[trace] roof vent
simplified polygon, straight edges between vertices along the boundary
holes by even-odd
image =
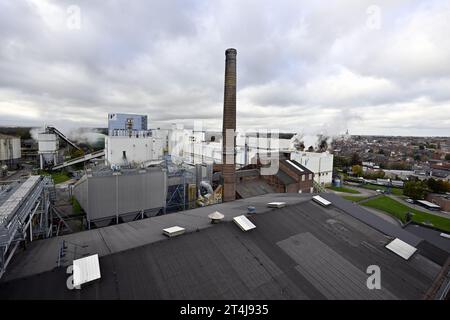
[[[185,229],[181,227],[177,226],[176,226],[164,229],[163,230],[163,234],[169,237],[174,237],[183,234],[185,231]]]
[[[233,218],[233,220],[241,229],[241,230],[245,232],[250,230],[256,228],[256,227],[248,218],[243,215]]]
[[[331,203],[331,202],[327,200],[320,196],[317,195],[312,197],[312,200],[321,205],[326,207],[332,204]]]
[[[224,215],[221,213],[217,211],[216,211],[212,213],[207,216],[211,219],[211,223],[213,224],[218,223],[224,218]]]
[[[256,208],[253,206],[249,206],[247,209],[248,214],[255,214],[256,212]]]
[[[273,202],[266,204],[269,206],[267,207],[274,208],[281,208],[286,206],[286,202]]]
[[[73,284],[75,288],[81,285],[101,278],[98,254],[93,255],[78,259],[73,261]]]
[[[408,260],[417,250],[416,248],[401,240],[397,238],[396,238],[386,246],[386,248],[403,258],[403,259]]]

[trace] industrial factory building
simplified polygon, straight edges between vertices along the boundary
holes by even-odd
[[[294,151],[290,153],[290,159],[296,161],[307,168],[314,173],[314,179],[316,183],[322,186],[327,186],[331,185],[332,181],[333,169],[333,154],[326,152],[317,153],[315,152],[310,152]]]
[[[53,184],[49,177],[30,176],[26,181],[0,188],[0,299],[305,299],[354,300],[442,299],[447,296],[450,280],[450,245],[432,230],[426,234],[404,228],[332,193],[311,194],[322,186],[331,183],[333,156],[326,153],[300,152],[281,145],[269,138],[251,134],[236,138],[226,133],[236,132],[236,49],[225,50],[225,69],[222,133],[186,132],[177,127],[172,130],[169,145],[161,131],[148,129],[148,117],[143,115],[109,114],[105,150],[60,164],[59,153],[59,139],[74,147],[78,147],[54,127],[48,127],[39,135],[39,151],[42,167],[60,168],[81,161],[87,163],[82,176],[73,186],[72,193],[86,213],[87,231],[61,235],[58,230],[64,221],[52,205]],[[368,270],[375,265],[382,270],[382,287],[374,291],[368,285]],[[19,250],[13,255],[20,243],[28,243],[27,250]],[[91,158],[105,155],[105,159],[90,163]],[[265,171],[267,167],[276,167],[270,172]],[[37,236],[45,239],[31,242]]]
[[[19,163],[21,156],[21,138],[2,134],[0,134],[0,167],[6,166],[8,169],[12,169],[16,168]]]
[[[253,160],[257,164],[252,164],[236,171],[236,192],[239,198],[246,198],[254,196],[277,192],[278,193],[312,193],[314,190],[314,173],[294,160],[289,160],[289,154],[280,152],[276,160],[267,161],[264,166],[260,160]],[[277,161],[273,164],[279,168],[275,174],[262,174],[262,168],[271,165],[270,161]]]
[[[153,136],[152,131],[134,131],[130,132],[127,130],[114,130],[111,135],[107,136],[105,139],[106,161],[109,165],[120,166],[136,165],[148,162],[154,160],[161,160],[163,156],[164,141],[161,138]]]

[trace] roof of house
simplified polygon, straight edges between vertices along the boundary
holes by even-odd
[[[309,169],[302,165],[298,162],[294,160],[282,159],[279,161],[282,162],[287,166],[290,167],[293,171],[300,175],[309,174],[313,172],[309,170]]]
[[[365,214],[348,213],[340,203],[325,208],[311,201],[311,194],[270,194],[262,196],[157,217],[35,242],[14,258],[7,273],[0,284],[0,299],[30,298],[87,299],[419,299],[426,293],[441,268],[438,264],[425,257],[425,249],[421,248],[407,261],[383,247],[395,237],[381,232],[375,228],[361,220]],[[67,290],[66,285],[67,278],[66,267],[54,268],[59,245],[62,239],[78,244],[85,254],[100,254],[101,279],[83,287],[79,290]],[[234,216],[245,214],[249,205],[256,206],[256,213],[248,217],[257,228],[248,232],[243,232],[231,221]],[[366,285],[367,267],[372,265],[380,266],[382,274],[382,290],[369,290]],[[186,234],[175,238],[165,239],[162,233],[163,227],[178,225],[186,229]],[[394,225],[390,231],[409,243],[421,243],[421,239]],[[217,210],[226,215],[223,223],[211,225],[206,215]],[[267,202],[282,201],[287,203],[286,207],[279,209],[267,209]],[[67,253],[67,264],[71,263],[73,253]],[[334,198],[321,194],[332,202]]]
[[[280,169],[276,174],[276,176],[284,185],[288,185],[296,182],[294,178],[293,178],[288,174]]]
[[[450,176],[450,171],[444,170],[433,169],[432,172],[432,176],[440,178],[445,178],[449,176]]]
[[[243,199],[248,198],[266,194],[273,193],[275,192],[273,188],[263,179],[262,178],[258,178],[258,179],[247,181],[241,181],[237,183],[236,184],[236,191]]]

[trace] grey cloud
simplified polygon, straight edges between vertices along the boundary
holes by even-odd
[[[366,25],[368,1],[350,1],[327,3],[300,3],[296,0],[274,1],[101,1],[0,1],[0,124],[18,125],[31,123],[39,125],[56,120],[74,127],[81,123],[93,126],[105,126],[107,112],[128,112],[145,113],[159,126],[177,121],[187,123],[200,118],[208,125],[220,127],[223,92],[224,49],[235,46],[238,50],[238,127],[278,127],[286,130],[331,132],[353,128],[360,133],[381,131],[401,123],[399,131],[448,133],[446,118],[419,112],[423,107],[450,113],[450,74],[449,5],[442,0],[427,4],[416,1],[379,1],[383,19],[381,30],[369,30]],[[70,30],[65,26],[66,8],[74,4],[81,8],[82,26],[81,30]],[[423,121],[418,122],[410,117],[401,116],[405,114],[419,114]],[[382,114],[381,110],[387,110],[382,122],[371,119]],[[15,105],[17,112],[10,111]]]

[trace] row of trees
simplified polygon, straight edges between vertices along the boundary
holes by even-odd
[[[437,180],[432,178],[422,181],[417,180],[409,181],[404,184],[403,194],[413,199],[424,199],[428,193],[432,192],[435,193],[443,193],[450,192],[450,182],[445,181],[441,180]]]

